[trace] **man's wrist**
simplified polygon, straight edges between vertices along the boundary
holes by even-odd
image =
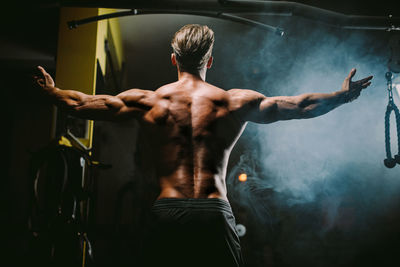
[[[45,86],[47,87],[43,87],[43,92],[46,96],[47,97],[50,99],[52,99],[57,98],[58,92],[60,89],[54,86]]]
[[[344,104],[350,102],[347,92],[348,91],[340,90],[335,92],[334,93],[334,94],[337,100],[337,102],[339,105]]]
[[[54,95],[59,89],[54,86],[47,86],[44,88],[46,92],[50,95]]]

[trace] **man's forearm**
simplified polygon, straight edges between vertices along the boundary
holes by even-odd
[[[63,90],[55,87],[45,91],[48,96],[54,104],[61,108],[62,108],[70,114],[77,117],[87,119],[110,120],[114,118],[118,113],[125,105],[123,101],[119,98],[108,95],[88,95],[78,91],[72,90]]]
[[[92,105],[88,105],[90,101],[91,96],[74,90],[65,90],[55,87],[48,87],[44,88],[44,92],[50,101],[58,107],[63,109],[70,114],[74,116],[81,117],[90,117],[92,114],[87,114],[86,109],[92,109]],[[101,104],[104,105],[104,103]]]
[[[337,107],[350,101],[352,96],[349,96],[347,92],[341,90],[336,92],[330,93],[312,93],[308,94],[300,95],[300,100],[298,105],[304,118],[311,118],[323,115],[329,112]]]
[[[80,105],[85,97],[85,94],[82,93],[78,91],[70,90],[63,90],[56,87],[49,87],[44,90],[45,93],[52,103],[60,107],[69,109]]]

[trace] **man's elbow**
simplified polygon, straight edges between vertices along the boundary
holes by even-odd
[[[297,108],[297,115],[299,119],[307,119],[316,117],[322,115],[321,110],[318,109],[318,104],[313,98],[312,100],[311,94],[304,94],[298,99],[296,104]]]
[[[306,109],[302,109],[299,116],[299,119],[308,119],[317,117],[323,114],[320,114],[314,110],[310,108],[304,108]]]
[[[305,119],[314,118],[325,114],[329,112],[329,110],[321,107],[315,104],[311,104],[313,105],[309,105],[303,108],[301,108],[301,113],[300,111],[301,117],[301,118]]]

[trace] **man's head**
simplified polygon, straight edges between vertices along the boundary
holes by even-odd
[[[177,31],[172,39],[171,44],[173,51],[172,58],[172,62],[177,65],[180,71],[184,71],[192,73],[197,73],[205,67],[210,68],[212,63],[212,59],[211,55],[214,42],[214,33],[211,29],[204,25],[192,24],[183,26],[180,30]]]

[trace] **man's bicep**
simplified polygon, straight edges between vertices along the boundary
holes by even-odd
[[[230,94],[232,111],[237,113],[243,121],[247,121],[264,124],[271,123],[282,120],[286,120],[304,118],[303,110],[301,104],[304,96],[283,96],[267,97],[260,93],[252,90],[238,89],[233,89],[228,91]]]
[[[237,114],[241,119],[245,121],[249,121],[257,123],[269,123],[273,118],[275,105],[276,103],[269,98],[258,92],[253,90],[243,89],[232,89],[227,92],[230,93],[231,104],[230,106],[232,112]]]

